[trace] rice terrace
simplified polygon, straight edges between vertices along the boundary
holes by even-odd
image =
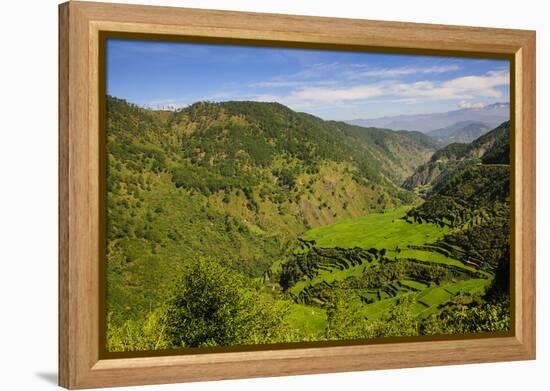
[[[461,335],[507,331],[510,326],[510,178],[509,65],[507,61],[180,43],[108,40],[108,94],[106,98],[107,350],[117,352],[321,341],[364,340],[394,337]]]

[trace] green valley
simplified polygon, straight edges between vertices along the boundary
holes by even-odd
[[[299,113],[277,103],[234,101],[219,103],[199,102],[178,110],[149,110],[110,96],[107,100],[107,341],[110,352],[257,344],[503,331],[509,328],[509,241],[510,217],[509,122],[466,144],[444,145],[422,133],[360,127]]]

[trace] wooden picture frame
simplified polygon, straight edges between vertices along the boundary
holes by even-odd
[[[531,31],[282,15],[70,1],[59,6],[59,384],[69,389],[303,374],[533,359],[535,355],[535,32]],[[465,339],[459,338],[411,342],[393,341],[367,344],[258,350],[131,358],[104,358],[101,354],[100,318],[101,308],[99,287],[103,272],[100,263],[101,241],[99,214],[102,188],[99,178],[102,168],[99,138],[100,116],[99,66],[100,34],[104,31],[211,39],[249,40],[294,46],[380,50],[388,52],[423,54],[452,53],[473,56],[504,56],[510,59],[513,84],[511,121],[515,156],[513,176],[514,205],[513,242],[513,331],[505,337]]]

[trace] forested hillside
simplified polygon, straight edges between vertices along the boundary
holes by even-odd
[[[156,111],[141,108],[118,98],[107,97],[107,176],[108,348],[114,351],[242,344],[447,333],[458,327],[457,332],[492,331],[506,328],[505,252],[509,217],[508,123],[466,145],[452,144],[436,152],[440,144],[422,133],[360,127],[321,119],[305,113],[297,113],[280,104],[252,102],[197,103],[177,111]],[[452,305],[468,310],[460,326],[451,324]],[[426,185],[425,200],[410,190]],[[488,301],[488,292],[499,292],[498,300]],[[423,173],[441,163],[436,174]]]
[[[307,114],[296,113],[279,104],[249,102],[197,103],[184,110],[173,112],[145,110],[116,98],[108,97],[107,108],[109,259],[112,303],[137,302],[130,311],[138,313],[151,305],[169,282],[168,271],[180,265],[182,259],[200,254],[213,257],[226,266],[250,276],[260,276],[270,264],[285,251],[286,243],[309,228],[411,202],[415,198],[397,186],[404,176],[412,172],[415,164],[401,165],[402,161],[414,162],[431,154],[435,144],[424,136],[371,129],[362,133],[356,128],[342,123],[326,122]]]
[[[452,143],[439,150],[432,156],[428,162],[419,166],[411,176],[406,179],[403,183],[404,188],[422,193],[430,190],[438,181],[442,180],[447,176],[469,164],[482,163],[494,163],[509,164],[509,120],[496,128],[478,138],[469,144],[461,143]]]

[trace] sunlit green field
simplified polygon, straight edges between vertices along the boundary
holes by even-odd
[[[487,278],[473,278],[457,281],[448,281],[439,285],[431,281],[423,281],[412,279],[405,279],[393,283],[384,289],[362,292],[362,296],[371,301],[370,305],[357,303],[358,309],[367,319],[378,319],[385,315],[402,299],[406,297],[413,300],[414,304],[412,310],[415,317],[424,318],[437,311],[439,306],[443,305],[458,294],[473,294],[482,293],[491,280],[491,275],[442,253],[436,242],[442,239],[449,229],[435,224],[423,223],[411,223],[401,219],[410,207],[405,206],[381,213],[372,214],[361,218],[350,219],[334,224],[317,227],[306,232],[301,238],[309,241],[314,240],[318,248],[358,248],[382,250],[387,259],[433,264],[449,270],[459,270]],[[321,284],[332,287],[337,283],[353,277],[360,278],[365,271],[379,263],[377,259],[359,264],[345,263],[345,269],[327,267],[320,269],[311,277],[305,277],[290,288],[289,292],[296,297],[305,290],[310,289]],[[309,317],[318,307],[302,305],[300,311],[294,309],[295,313],[291,319],[296,323],[296,327],[303,327],[314,330],[322,324],[319,317]],[[308,248],[300,247],[295,250],[296,255],[308,252]],[[423,246],[421,250],[414,247]],[[308,316],[298,316],[303,313]]]
[[[398,252],[394,251],[388,251],[387,256],[391,258],[404,259],[415,259],[452,266],[460,268],[471,271],[477,270],[473,267],[466,265],[460,261],[449,257],[438,252],[432,251],[410,249],[406,249]]]
[[[310,306],[299,304],[292,304],[291,311],[287,317],[287,321],[292,325],[293,329],[308,336],[313,340],[322,337],[326,326],[326,311],[318,307]]]
[[[302,237],[307,240],[316,240],[318,247],[337,247],[350,248],[354,247],[386,249],[403,248],[409,245],[422,245],[426,243],[432,243],[440,239],[448,232],[448,228],[426,223],[411,223],[401,219],[411,206],[405,206],[381,213],[371,214],[364,217],[346,220],[338,223],[319,227],[307,231]]]

